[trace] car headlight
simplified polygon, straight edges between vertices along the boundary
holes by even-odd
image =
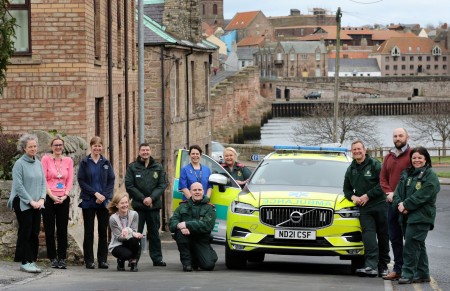
[[[234,213],[249,215],[254,214],[252,213],[258,210],[258,209],[253,206],[249,204],[235,201],[234,200],[231,204],[231,211]]]
[[[358,208],[356,207],[350,207],[348,208],[344,208],[335,212],[335,213],[340,215],[343,218],[355,218],[360,216],[360,213]]]

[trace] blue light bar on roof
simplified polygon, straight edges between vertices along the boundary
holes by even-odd
[[[276,150],[296,150],[315,151],[319,151],[338,152],[346,152],[350,151],[346,148],[338,147],[331,147],[311,146],[284,146],[278,145],[273,147]]]

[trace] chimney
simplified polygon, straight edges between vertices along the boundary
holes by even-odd
[[[199,0],[188,0],[184,1],[174,0],[165,0],[164,4],[163,21],[163,25],[166,26],[166,31],[172,34],[178,38],[191,41],[196,43],[202,40],[202,32],[201,19],[199,9],[200,9]]]

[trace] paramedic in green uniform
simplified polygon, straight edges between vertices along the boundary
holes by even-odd
[[[175,211],[170,220],[170,229],[177,244],[180,254],[180,260],[183,266],[183,271],[190,272],[194,269],[200,268],[208,271],[212,271],[218,258],[216,253],[210,245],[211,232],[214,228],[216,217],[216,211],[214,206],[208,202],[209,198],[203,196],[203,189],[202,184],[198,182],[194,182],[190,188],[191,197],[187,200],[183,201]]]
[[[411,167],[403,171],[395,191],[392,206],[400,213],[399,219],[405,239],[403,251],[403,258],[402,275],[399,280],[399,284],[421,283],[431,281],[429,271],[428,259],[425,242],[428,232],[434,228],[434,224],[436,213],[436,199],[437,195],[440,190],[440,184],[437,176],[432,169],[431,159],[427,150],[422,147],[416,147],[410,151],[411,163]]]
[[[390,261],[389,252],[389,242],[387,220],[387,207],[386,196],[380,186],[380,179],[381,163],[367,154],[364,144],[361,140],[357,140],[352,143],[351,150],[354,159],[346,171],[343,189],[346,198],[356,204],[360,211],[360,222],[362,230],[362,238],[365,250],[364,267],[356,270],[357,275],[372,277],[381,276],[387,272],[387,265]]]
[[[241,163],[237,162],[237,153],[235,149],[231,147],[228,147],[224,149],[223,155],[224,159],[224,163],[222,166],[236,181],[242,188],[244,187],[252,173],[251,170]]]

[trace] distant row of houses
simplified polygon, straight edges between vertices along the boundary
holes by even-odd
[[[266,17],[262,11],[239,12],[229,21],[225,20],[223,29],[218,27],[214,30],[206,25],[203,31],[208,37],[216,37],[212,42],[221,47],[227,46],[227,55],[219,55],[218,64],[224,70],[237,70],[249,65],[259,66],[261,76],[274,78],[293,77],[312,77],[335,76],[335,66],[337,33],[335,16],[323,9],[317,8],[310,14],[305,15],[292,8],[290,16]],[[339,76],[400,76],[423,75],[450,75],[449,49],[450,45],[450,32],[445,24],[437,29],[425,29],[417,25],[400,25],[385,27],[343,27],[339,35],[341,45],[339,49],[340,59]]]

